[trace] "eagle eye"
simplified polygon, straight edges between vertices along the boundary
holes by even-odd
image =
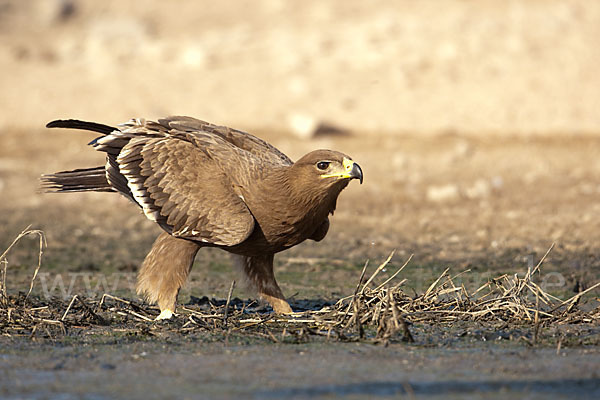
[[[316,164],[316,165],[319,170],[325,170],[329,167],[330,163],[330,162],[325,161],[321,161]]]

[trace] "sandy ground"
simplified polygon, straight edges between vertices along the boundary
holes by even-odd
[[[51,118],[73,116],[85,119],[125,120],[133,116],[158,117],[170,114],[194,115],[247,129],[271,128],[304,134],[322,119],[361,132],[412,133],[467,132],[473,135],[596,133],[600,130],[600,77],[597,72],[600,61],[600,4],[588,0],[484,1],[443,0],[401,1],[288,2],[277,0],[223,2],[205,1],[178,1],[176,6],[160,0],[147,0],[142,5],[132,0],[1,0],[0,13],[0,127],[38,127]]]
[[[341,195],[328,238],[322,243],[309,242],[276,256],[281,282],[287,294],[331,296],[352,288],[355,276],[366,259],[380,263],[395,249],[394,265],[414,254],[413,269],[408,271],[418,289],[443,268],[450,267],[457,272],[471,268],[475,281],[484,280],[497,273],[522,271],[539,260],[553,242],[555,247],[545,262],[540,279],[565,294],[590,286],[599,276],[598,241],[599,223],[597,218],[600,168],[600,141],[594,138],[485,140],[455,136],[431,138],[397,137],[391,136],[365,139],[362,135],[306,140],[265,132],[264,136],[295,159],[314,148],[335,148],[351,155],[365,171],[365,184],[353,182]],[[113,194],[40,194],[37,186],[40,173],[102,164],[102,157],[84,146],[94,135],[74,132],[37,130],[24,132],[7,137],[1,150],[0,178],[3,200],[0,206],[4,223],[0,228],[0,239],[3,249],[26,225],[45,230],[48,242],[43,272],[134,273],[159,230],[125,199]],[[228,256],[217,250],[203,249],[197,258],[192,285],[201,289],[197,295],[224,297],[235,274],[228,266]],[[37,263],[35,241],[16,248],[11,265],[31,265]],[[224,277],[215,280],[207,270]],[[320,289],[320,279],[328,286]]]

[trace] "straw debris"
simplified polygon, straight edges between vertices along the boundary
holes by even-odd
[[[523,276],[506,274],[489,280],[471,293],[457,279],[470,271],[452,276],[448,268],[421,293],[406,293],[401,273],[410,263],[412,255],[386,279],[380,278],[379,274],[392,265],[393,253],[365,280],[368,264],[364,265],[354,293],[322,307],[311,307],[309,300],[307,310],[289,315],[275,315],[262,305],[232,297],[235,281],[231,284],[226,300],[192,298],[192,303],[178,307],[178,313],[172,321],[154,322],[158,309],[138,301],[125,299],[106,293],[100,299],[88,298],[78,294],[67,300],[57,298],[45,299],[30,295],[36,275],[41,266],[41,257],[45,243],[43,232],[25,229],[0,257],[3,272],[0,284],[0,333],[5,336],[43,337],[53,339],[83,331],[109,335],[117,332],[140,336],[168,334],[217,336],[228,342],[232,334],[258,338],[277,343],[297,343],[312,340],[347,341],[368,341],[385,345],[394,342],[426,344],[428,331],[431,327],[442,330],[454,326],[486,327],[498,330],[516,326],[528,332],[520,336],[529,344],[537,345],[544,328],[553,326],[583,324],[596,327],[600,321],[600,306],[580,308],[582,297],[599,287],[598,283],[566,300],[562,300],[544,291],[535,279],[552,246],[535,267],[529,269]],[[9,294],[6,285],[7,267],[6,255],[21,238],[28,235],[38,235],[40,239],[38,264],[27,293]],[[564,345],[564,334],[555,345],[559,348]]]

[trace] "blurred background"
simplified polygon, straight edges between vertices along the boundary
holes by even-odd
[[[371,1],[309,1],[257,0],[225,2],[208,1],[58,0],[0,0],[0,127],[39,127],[54,118],[65,116],[117,122],[136,116],[152,118],[175,113],[199,116],[208,120],[247,129],[272,129],[305,133],[323,120],[341,127],[371,133],[406,133],[427,134],[451,131],[478,135],[501,134],[597,133],[600,127],[600,3],[593,1],[532,0],[526,1],[481,0]]]
[[[315,1],[251,0],[246,1],[148,0],[0,0],[0,249],[4,249],[27,224],[45,230],[48,240],[43,272],[79,272],[105,274],[113,271],[133,274],[160,230],[122,197],[105,193],[54,195],[38,193],[38,177],[43,173],[104,164],[103,156],[85,146],[95,135],[43,128],[48,121],[60,118],[78,118],[114,125],[134,117],[154,119],[171,114],[187,115],[248,131],[266,139],[294,159],[316,148],[333,148],[351,155],[364,168],[365,185],[351,184],[342,194],[326,241],[305,243],[276,257],[276,270],[286,295],[335,296],[352,291],[365,259],[380,263],[395,248],[398,264],[414,252],[413,268],[405,271],[425,287],[448,266],[455,272],[472,269],[480,282],[497,273],[524,271],[556,243],[543,271],[558,274],[557,291],[580,291],[600,277],[600,136],[600,2],[585,0],[497,0]],[[202,249],[189,289],[195,294],[224,297],[234,274],[225,253]],[[37,265],[36,242],[12,250],[11,265]],[[22,273],[13,287],[27,286],[29,274]]]

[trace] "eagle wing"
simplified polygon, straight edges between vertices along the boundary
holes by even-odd
[[[151,139],[136,139],[129,142],[117,158],[120,172],[127,180],[132,197],[142,207],[144,214],[174,236],[219,245],[231,246],[243,242],[254,230],[254,219],[243,200],[233,190],[227,174],[212,160],[188,141],[175,139],[169,140],[153,138]]]
[[[166,118],[158,120],[158,123],[148,123],[147,126],[151,129],[164,129],[171,132],[202,133],[213,138],[219,138],[228,143],[253,155],[261,164],[271,164],[277,166],[285,166],[293,164],[292,160],[276,148],[263,140],[257,137],[245,132],[224,126],[215,125],[205,121],[186,116],[171,116]]]
[[[108,181],[115,189],[128,197],[142,207],[144,214],[174,236],[219,245],[232,246],[243,242],[254,230],[254,218],[245,203],[243,197],[234,189],[239,176],[247,176],[254,171],[259,171],[263,161],[250,152],[234,145],[221,136],[208,131],[200,131],[195,128],[135,120],[123,125],[120,130],[99,138],[92,143],[98,150],[106,152],[108,157],[106,168]]]

